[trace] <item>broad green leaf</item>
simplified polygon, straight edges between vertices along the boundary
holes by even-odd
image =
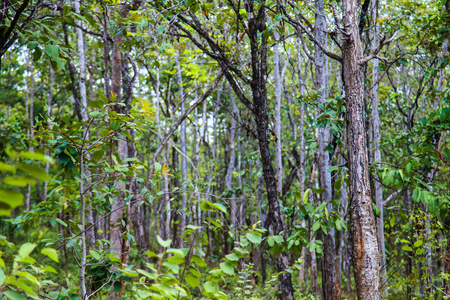
[[[437,217],[439,214],[439,202],[438,198],[431,195],[430,195],[428,199],[428,203],[429,211],[430,213],[433,218]]]
[[[27,300],[27,299],[23,294],[13,291],[9,290],[9,291],[2,292],[7,296],[8,299],[13,300]]]
[[[192,273],[193,275],[199,278],[202,276],[200,272],[193,266],[190,266],[189,269]]]
[[[93,249],[89,251],[93,258],[97,260],[100,260],[101,258],[100,254],[95,250]]]
[[[160,165],[158,162],[155,162],[155,171],[158,172],[162,169],[161,163]]]
[[[0,216],[9,216],[11,213],[12,209],[17,207],[23,204],[23,194],[14,191],[8,190],[0,190]]]
[[[424,248],[420,248],[416,250],[416,254],[419,255],[423,254],[425,251],[425,249]]]
[[[5,172],[6,172],[6,171],[15,173],[16,171],[16,167],[11,165],[6,164],[2,162],[0,162],[0,171]]]
[[[218,277],[222,276],[223,272],[221,269],[212,269],[214,270],[210,270],[209,273],[210,273],[212,277]]]
[[[249,232],[246,236],[248,240],[254,244],[260,245],[258,244],[260,244],[262,240],[261,236],[255,233]]]
[[[34,177],[42,181],[49,181],[50,179],[49,175],[47,174],[45,170],[38,166],[30,164],[20,163],[16,166],[20,169],[29,175]]]
[[[35,179],[31,177],[23,176],[12,177],[8,176],[10,177],[6,177],[3,179],[3,183],[9,185],[13,186],[24,187],[28,185],[28,184],[33,185],[37,184]]]
[[[410,246],[406,246],[406,245],[402,247],[403,252],[404,251],[407,251],[412,252],[413,250]]]
[[[220,267],[224,273],[228,274],[229,275],[234,275],[234,268],[232,264],[228,262],[222,262],[224,263],[220,263]]]
[[[165,252],[175,254],[180,256],[183,257],[185,256],[184,251],[181,249],[169,248],[171,249],[169,249]]]
[[[37,152],[21,152],[20,156],[21,155],[24,159],[25,158],[46,162],[53,164],[54,163],[54,159],[51,157],[47,155],[42,154]]]
[[[218,292],[219,291],[219,287],[217,283],[212,281],[207,281],[203,286],[203,287],[207,293],[211,293],[213,294]]]
[[[27,242],[20,247],[19,251],[19,255],[21,258],[25,258],[25,257],[29,256],[29,255],[34,249],[37,245],[32,243]]]
[[[212,206],[216,208],[226,214],[227,212],[227,211],[225,207],[225,206],[220,203],[213,203]]]
[[[200,284],[200,280],[195,276],[191,274],[187,274],[185,277],[185,281],[192,287],[194,288],[198,286]]]
[[[423,241],[421,240],[419,240],[414,243],[414,247],[416,248],[420,247],[423,243]]]
[[[230,253],[232,254],[229,254],[225,256],[228,260],[233,261],[238,261],[240,257],[235,253]]]
[[[205,264],[204,259],[196,255],[192,255],[192,261],[197,265],[201,267],[205,267],[206,266],[206,262]]]
[[[52,248],[43,248],[41,251],[42,254],[46,255],[51,259],[56,262],[59,262],[58,257],[58,255],[57,250],[56,250]]]
[[[172,241],[171,239],[167,240],[163,240],[158,234],[157,236],[157,240],[160,245],[165,248],[169,247]]]
[[[45,49],[47,53],[52,59],[56,60],[59,56],[59,47],[56,45],[47,45],[45,48]]]

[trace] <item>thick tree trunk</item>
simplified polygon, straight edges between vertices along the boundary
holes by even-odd
[[[346,102],[347,118],[347,137],[349,160],[350,186],[350,210],[353,251],[353,261],[357,293],[358,299],[380,299],[379,286],[379,256],[375,218],[370,193],[366,139],[364,125],[364,76],[363,69],[359,62],[362,57],[362,47],[360,39],[358,24],[358,11],[360,4],[360,0],[344,0],[343,5],[343,22],[346,35],[343,40],[342,50],[343,74]]]
[[[339,277],[337,273],[335,242],[335,232],[334,228],[329,228],[327,232],[323,232],[323,246],[324,254],[322,262],[322,279],[323,295],[324,299],[340,299],[341,295]],[[331,135],[329,127],[318,127],[318,160],[319,182],[319,187],[324,190],[320,195],[322,203],[327,203],[327,208],[330,213],[334,209],[331,203],[333,194],[332,188],[331,173],[328,171],[331,166],[331,162],[329,153],[327,149],[328,145],[331,141]],[[315,83],[317,91],[319,94],[319,103],[325,106],[328,95],[328,91],[327,60],[325,55],[319,47],[315,44]],[[315,26],[314,33],[316,40],[326,47],[327,42],[326,31],[326,21],[323,0],[315,0]]]

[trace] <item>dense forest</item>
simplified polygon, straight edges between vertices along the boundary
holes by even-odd
[[[450,0],[0,0],[0,299],[370,299],[450,299],[450,44]]]

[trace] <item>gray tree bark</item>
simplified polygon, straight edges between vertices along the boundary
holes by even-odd
[[[340,299],[341,295],[339,277],[337,273],[335,241],[335,232],[334,228],[329,228],[327,232],[323,232],[323,246],[324,254],[322,262],[322,279],[323,295],[324,299]],[[332,188],[331,173],[327,171],[331,166],[330,154],[326,148],[331,141],[331,136],[330,127],[318,127],[318,159],[319,187],[324,190],[320,195],[322,203],[327,203],[327,209],[329,212],[333,211],[333,207],[331,203],[333,193]],[[315,43],[315,55],[314,59],[315,67],[315,83],[317,91],[319,94],[319,103],[325,106],[328,95],[328,75],[327,60],[323,51]],[[314,35],[317,41],[321,43],[326,50],[327,41],[326,30],[327,28],[323,0],[315,0],[315,22]]]
[[[186,222],[186,212],[187,202],[186,191],[187,187],[186,180],[187,182],[187,177],[186,140],[186,121],[181,122],[180,139],[180,149],[182,154],[181,157],[182,188],[181,195],[181,206],[182,204],[181,213],[181,217],[180,224],[181,234],[183,234],[185,230]],[[180,62],[179,50],[176,55],[175,61],[177,72],[177,77],[179,89],[179,100],[181,104],[181,115],[185,115],[185,100],[183,88],[183,83]],[[180,246],[183,247],[183,241],[181,238],[180,242]]]
[[[358,12],[361,0],[344,0],[343,5],[343,22],[346,35],[343,39],[342,52],[342,62],[347,114],[347,137],[349,160],[350,188],[350,213],[353,250],[353,260],[357,294],[358,299],[380,299],[379,257],[375,217],[373,211],[369,181],[367,151],[364,123],[364,78],[363,67],[360,63],[362,56],[362,48],[358,26],[359,20]]]
[[[279,35],[275,28],[274,33],[275,44],[273,48],[274,75],[275,93],[274,127],[275,135],[275,158],[277,181],[277,191],[282,195],[283,179],[282,156],[281,131],[281,108],[282,86],[282,81],[280,77],[280,57],[278,45]]]
[[[379,73],[378,69],[379,63],[379,59],[374,59],[372,73],[372,85],[371,96],[373,141],[373,159],[378,169],[381,160],[380,139],[381,138],[380,127],[380,118],[378,110],[378,89]],[[380,212],[380,215],[377,219],[377,225],[378,243],[380,254],[380,283],[382,287],[386,282],[386,260],[384,232],[384,218],[383,195],[381,180],[375,172],[377,179],[375,182],[375,194],[376,204]],[[373,1],[372,6],[372,14],[374,21],[373,28],[372,51],[374,51],[378,48],[379,40],[378,23],[376,19],[378,18],[378,1]],[[388,293],[386,289],[381,292],[381,296],[385,299]]]

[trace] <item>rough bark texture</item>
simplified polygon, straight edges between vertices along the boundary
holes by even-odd
[[[272,161],[270,151],[268,133],[268,122],[269,118],[268,114],[267,93],[266,85],[267,81],[267,40],[263,36],[261,48],[258,39],[258,34],[266,29],[265,22],[265,8],[261,7],[256,15],[254,9],[254,1],[246,0],[245,4],[248,20],[248,33],[250,41],[251,53],[251,62],[252,76],[250,86],[251,86],[253,102],[253,113],[257,128],[257,137],[260,151],[262,167],[269,207],[269,217],[275,236],[284,231],[284,218],[281,212],[279,200],[277,194],[277,187],[275,173],[272,165]],[[290,273],[284,272],[289,266],[289,259],[287,253],[282,252],[277,259],[277,268],[278,272],[282,272],[279,276],[279,287],[281,294],[281,299],[295,299]]]
[[[375,218],[371,201],[368,171],[368,164],[364,123],[364,76],[363,69],[359,62],[362,57],[362,49],[358,27],[358,9],[361,1],[355,0],[345,0],[343,4],[343,23],[346,34],[343,39],[342,52],[343,74],[346,102],[347,118],[347,139],[349,159],[350,189],[350,209],[354,271],[358,299],[380,299],[379,286],[379,256]]]
[[[323,232],[323,246],[324,254],[322,262],[322,277],[323,299],[340,299],[340,283],[336,268],[335,233],[334,228],[330,228],[327,233]],[[330,141],[330,128],[327,126],[318,128],[318,157],[319,187],[325,191],[320,195],[322,203],[327,203],[327,208],[330,213],[333,209],[332,202],[332,188],[331,173],[327,171],[331,166],[330,156],[327,148]],[[327,60],[323,51],[315,44],[315,83],[317,91],[319,94],[319,103],[325,105],[328,94]],[[315,0],[315,25],[314,34],[317,41],[321,43],[325,49],[327,42],[326,33],[326,21],[323,0]]]

